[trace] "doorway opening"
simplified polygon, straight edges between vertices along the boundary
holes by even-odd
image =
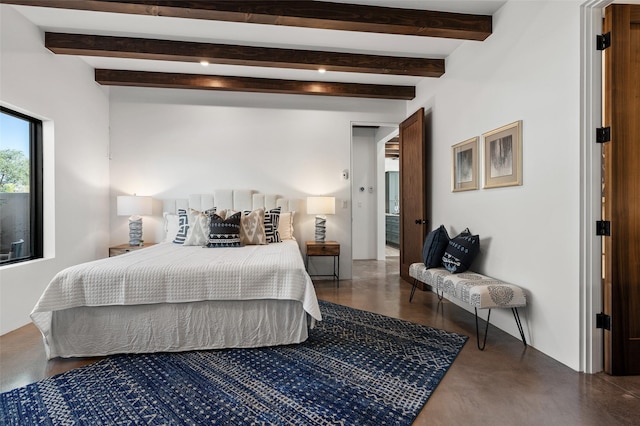
[[[385,260],[389,251],[393,258],[399,258],[399,247],[387,247],[387,212],[399,213],[399,193],[391,191],[391,195],[387,195],[387,171],[398,171],[397,160],[393,160],[396,164],[395,169],[392,162],[390,169],[385,164],[390,161],[386,157],[388,149],[398,151],[398,123],[352,123],[351,164],[352,234],[352,260]],[[394,207],[397,198],[398,208]]]
[[[385,157],[384,162],[385,190],[384,194],[385,204],[385,258],[393,257],[391,258],[399,257],[400,253],[400,193],[399,158],[400,154],[399,143],[399,136],[397,134],[385,142]]]

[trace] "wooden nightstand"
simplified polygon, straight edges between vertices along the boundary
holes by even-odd
[[[149,247],[154,245],[157,243],[144,243],[140,246],[130,246],[128,243],[110,247],[109,248],[109,257],[111,257],[127,253],[133,251]]]
[[[313,241],[306,241],[306,268],[308,272],[309,261],[309,257],[314,256],[333,256],[333,274],[321,275],[316,274],[312,276],[329,276],[335,279],[339,288],[339,267],[340,245],[337,241],[332,241],[319,242]]]

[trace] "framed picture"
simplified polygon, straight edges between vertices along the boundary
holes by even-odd
[[[522,185],[522,121],[515,122],[483,134],[484,146],[483,145],[484,163],[484,188],[491,188]]]
[[[478,136],[452,146],[452,191],[455,192],[479,189],[478,188]]]

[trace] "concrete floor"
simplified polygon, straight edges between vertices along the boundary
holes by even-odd
[[[529,346],[525,349],[521,341],[494,327],[490,327],[486,350],[482,352],[476,348],[474,315],[445,300],[439,303],[435,293],[418,291],[412,303],[408,302],[411,286],[400,278],[398,272],[398,257],[391,254],[386,261],[354,261],[352,280],[342,280],[338,289],[334,281],[315,281],[318,298],[324,300],[468,335],[469,340],[416,420],[416,425],[640,425],[640,376],[614,377],[602,373],[593,375],[578,373]],[[31,324],[0,337],[0,391],[6,391],[76,367],[94,362],[99,358],[65,360],[61,359],[46,361],[40,334]]]
[[[579,373],[530,347],[525,348],[520,340],[490,325],[485,352],[476,348],[474,315],[446,300],[439,303],[436,293],[417,291],[412,303],[408,303],[411,285],[399,278],[398,257],[387,257],[387,261],[355,261],[353,265],[353,280],[341,280],[339,289],[333,281],[316,281],[316,292],[320,299],[468,335],[469,340],[415,421],[414,425],[634,425],[640,425],[640,376],[613,377],[602,373],[592,375]]]

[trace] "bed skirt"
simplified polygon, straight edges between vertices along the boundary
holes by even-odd
[[[121,353],[169,352],[212,349],[257,347],[300,343],[308,338],[308,328],[313,327],[315,320],[306,313],[302,303],[294,300],[244,300],[240,301],[205,301],[186,303],[173,303],[121,306],[77,307],[53,312],[50,334],[43,336],[48,359],[59,357],[79,357],[102,356]]]

